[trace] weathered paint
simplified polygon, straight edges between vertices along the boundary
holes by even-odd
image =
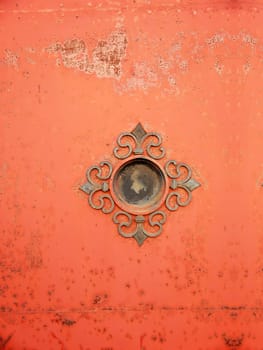
[[[36,2],[24,0],[18,2],[5,0],[0,2],[0,111],[0,249],[0,349],[11,350],[72,349],[89,350],[220,349],[262,350],[263,294],[263,219],[261,214],[263,202],[262,123],[263,6],[261,1],[129,1],[40,0]],[[195,177],[202,185],[190,206],[170,215],[161,236],[147,241],[139,248],[134,240],[126,240],[118,235],[110,217],[93,210],[88,206],[86,196],[79,191],[86,168],[102,159],[113,159],[112,151],[117,135],[124,130],[132,130],[140,120],[147,129],[157,131],[164,135],[168,157],[192,164]]]
[[[83,40],[75,39],[67,40],[63,43],[57,42],[46,49],[47,52],[55,54],[60,57],[56,60],[57,65],[63,63],[64,67],[76,69],[85,73],[90,74],[95,72],[98,77],[111,78],[119,78],[121,74],[121,61],[125,54],[127,42],[125,33],[119,32],[114,32],[109,36],[108,40],[100,40],[94,50],[93,50],[91,63],[88,55],[88,51],[85,43]]]

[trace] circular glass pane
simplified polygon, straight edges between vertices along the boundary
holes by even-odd
[[[113,185],[115,194],[119,200],[120,206],[124,205],[126,210],[128,205],[132,212],[150,212],[152,207],[154,210],[159,204],[164,192],[165,183],[163,174],[160,168],[154,163],[147,159],[137,158],[126,163],[117,171],[114,177],[114,183]]]

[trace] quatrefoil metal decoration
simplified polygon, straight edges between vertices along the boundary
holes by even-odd
[[[192,191],[201,185],[192,176],[192,170],[187,164],[173,160],[167,160],[165,156],[165,150],[162,146],[162,138],[160,134],[153,132],[146,132],[140,122],[136,127],[130,132],[121,133],[117,140],[117,145],[113,150],[114,164],[108,161],[103,161],[98,165],[91,166],[86,173],[87,181],[79,188],[88,195],[88,202],[91,207],[101,211],[105,214],[112,214],[113,221],[117,226],[119,234],[126,238],[134,238],[140,247],[147,238],[160,236],[167,218],[166,210],[176,211],[181,207],[187,206],[192,198]]]

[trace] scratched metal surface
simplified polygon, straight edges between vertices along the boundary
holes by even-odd
[[[27,1],[1,0],[0,5],[0,122],[0,335],[0,348],[5,350],[80,349],[90,350],[221,349],[263,349],[263,259],[262,210],[263,200],[262,123],[263,49],[263,6],[261,1],[98,1],[70,0],[63,2],[55,0]],[[110,217],[90,208],[85,195],[77,189],[85,180],[85,168],[103,159],[111,160],[116,138],[120,132],[133,129],[140,120],[146,129],[162,133],[169,158],[184,161],[193,167],[195,177],[202,185],[196,192],[191,205],[171,214],[160,237],[146,241],[141,248],[132,240],[125,239],[118,235]]]

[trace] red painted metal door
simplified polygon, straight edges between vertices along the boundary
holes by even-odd
[[[73,1],[13,1],[2,0],[0,4],[0,111],[0,239],[1,243],[0,326],[0,348],[8,350],[77,349],[83,350],[226,349],[262,349],[262,287],[263,283],[262,236],[263,175],[262,170],[262,60],[263,56],[262,3],[258,1]],[[88,196],[78,188],[86,181],[85,170],[103,160],[117,164],[113,151],[119,133],[133,130],[139,121],[147,132],[156,132],[163,136],[162,143],[166,150],[165,158],[185,162],[191,166],[194,178],[202,185],[194,193],[190,204],[175,211],[167,211],[167,219],[160,236],[146,240],[140,247],[133,239],[122,238],[111,215],[91,208],[88,203]]]

